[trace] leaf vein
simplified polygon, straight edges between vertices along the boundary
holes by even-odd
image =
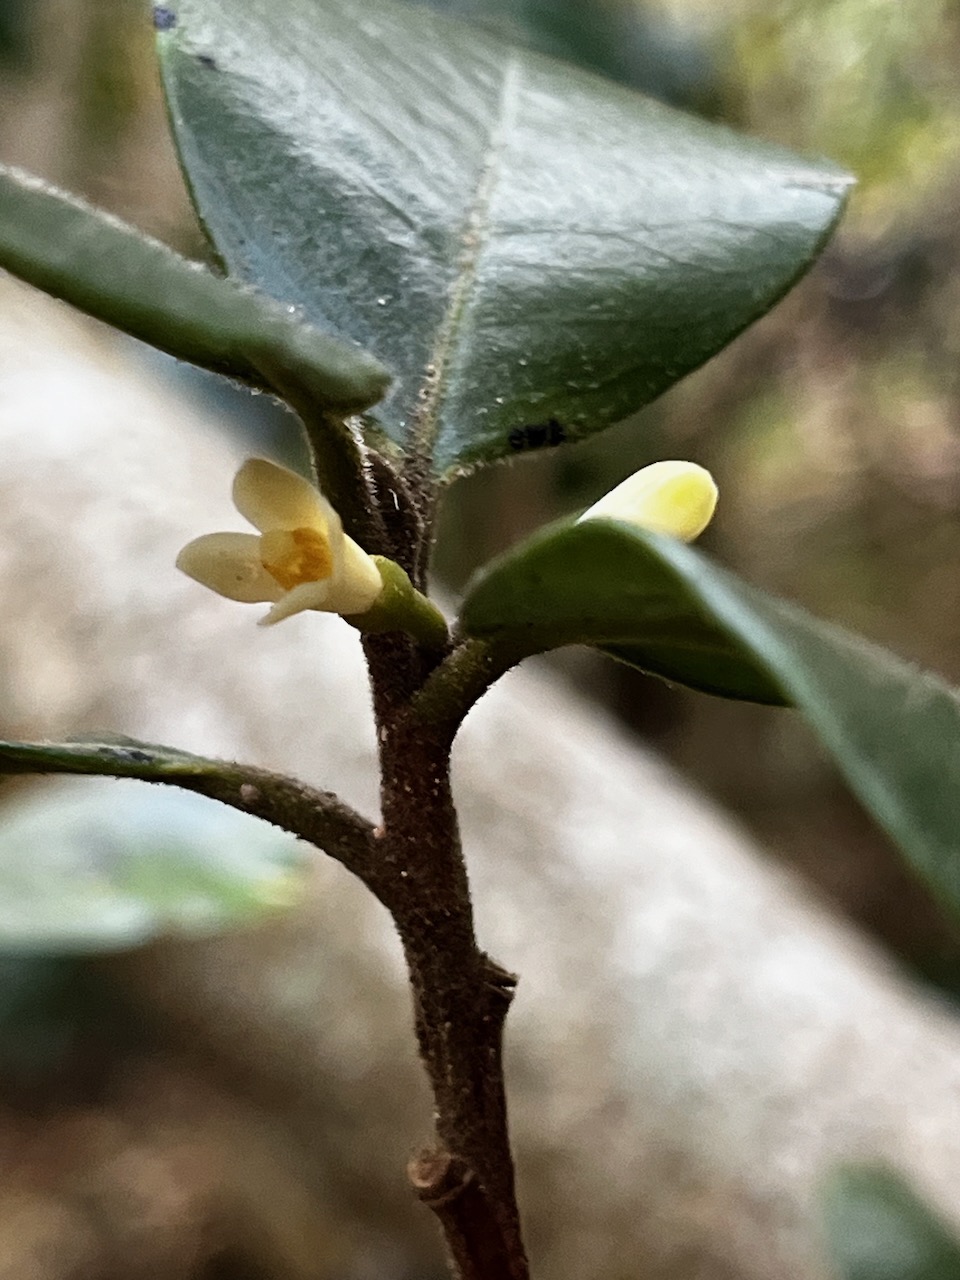
[[[475,195],[463,228],[458,272],[452,287],[448,305],[438,330],[433,352],[426,369],[418,409],[413,421],[411,434],[412,456],[421,463],[432,458],[439,429],[439,412],[447,368],[477,279],[479,262],[490,236],[489,214],[500,173],[500,160],[516,117],[521,73],[520,59],[514,54],[505,63],[498,102],[489,133],[489,139],[478,178]]]

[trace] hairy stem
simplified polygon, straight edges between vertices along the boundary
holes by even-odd
[[[305,434],[319,485],[342,519],[345,531],[368,551],[377,552],[386,545],[386,536],[378,505],[374,502],[365,465],[365,452],[352,419],[348,419],[317,406],[311,397],[303,393],[295,382],[284,377],[283,372],[272,368],[271,373],[275,388],[299,419]]]
[[[131,778],[158,784],[172,785],[205,796],[262,819],[317,846],[378,893],[379,861],[373,826],[332,793],[321,791],[285,775],[230,761],[203,758],[174,750],[124,739],[114,742],[81,741],[61,743],[0,742],[0,774],[59,774]]]
[[[498,679],[532,651],[521,639],[507,636],[496,640],[464,639],[454,646],[443,662],[434,668],[412,701],[412,711],[417,718],[435,732],[444,734],[450,741],[471,708]]]
[[[391,912],[403,944],[411,982],[417,1039],[435,1099],[436,1145],[410,1167],[417,1194],[437,1213],[457,1275],[464,1280],[526,1280],[528,1270],[520,1230],[509,1141],[502,1063],[502,1029],[517,981],[483,953],[476,940],[468,881],[450,789],[449,758],[452,735],[448,726],[431,727],[410,712],[410,701],[426,675],[417,670],[417,652],[396,637],[367,637],[366,646],[379,728],[382,774],[381,899]]]

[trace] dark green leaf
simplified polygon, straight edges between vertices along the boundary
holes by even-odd
[[[298,387],[318,405],[344,414],[368,408],[380,398],[389,384],[389,374],[371,357],[346,342],[313,329],[272,300],[220,277],[128,226],[23,173],[0,167],[0,268],[174,356],[265,389]]]
[[[579,524],[565,522],[544,531],[491,565],[469,590],[463,612],[463,626],[473,636],[511,635],[528,652],[576,642],[598,645],[644,669],[691,686],[735,697],[793,704],[805,715],[861,800],[904,851],[914,867],[954,911],[960,911],[960,698],[943,682],[845,632],[742,583],[682,543],[607,520],[589,520]]]
[[[24,1090],[22,1097],[54,1096],[53,1091],[69,1078],[77,1082],[78,1050],[89,1063],[91,1051],[106,1046],[115,1057],[127,1049],[143,1048],[147,1033],[141,1013],[117,998],[117,991],[95,958],[77,954],[13,954],[0,951],[0,1072],[8,1098],[11,1090]]]
[[[494,35],[396,0],[173,0],[176,22],[158,36],[171,118],[198,212],[230,272],[303,311],[312,322],[372,350],[397,376],[392,392],[367,425],[371,437],[430,458],[436,474],[449,474],[520,451],[585,437],[638,409],[719,349],[785,292],[818,251],[841,209],[848,181],[842,173],[676,113],[601,78],[504,43]]]
[[[852,1168],[840,1171],[828,1185],[825,1200],[825,1217],[829,1244],[842,1280],[960,1280],[960,1243],[897,1176],[880,1169]]]
[[[6,65],[20,69],[28,64],[36,52],[29,28],[30,22],[35,19],[30,0],[5,0],[0,7],[0,66]]]
[[[81,958],[69,956],[13,955],[0,953],[0,1069],[6,1088],[13,1081],[36,1088],[38,1083],[46,1084],[45,1075],[64,1065],[79,1036],[94,1029],[103,1029],[112,1037],[117,1029],[107,1024],[102,1007],[96,1008]]]
[[[206,935],[294,901],[300,889],[295,871],[304,863],[306,847],[254,818],[181,791],[86,779],[59,782],[0,811],[0,952],[54,954],[124,949],[166,934]]]
[[[529,653],[576,643],[601,645],[616,656],[649,673],[727,697],[782,704],[787,700],[780,686],[744,644],[712,616],[669,561],[656,553],[667,548],[666,540],[606,521],[592,520],[577,524],[565,522],[546,528],[488,568],[469,587],[461,618],[468,632],[481,637],[501,630],[522,632]]]

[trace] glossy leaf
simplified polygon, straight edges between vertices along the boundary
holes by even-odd
[[[640,407],[715,352],[779,298],[815,256],[839,213],[849,181],[842,173],[679,114],[597,76],[508,45],[492,34],[398,0],[171,0],[158,39],[173,128],[199,215],[230,272],[303,311],[312,322],[372,350],[396,375],[393,389],[366,425],[370,439],[424,456],[441,476],[523,451],[588,436]]]
[[[0,267],[58,298],[180,359],[268,390],[296,386],[318,406],[347,414],[367,408],[380,398],[389,384],[389,374],[371,357],[345,341],[314,330],[272,300],[218,276],[131,227],[21,172],[0,167]]]
[[[568,644],[596,644],[644,671],[720,696],[777,704],[787,702],[784,692],[740,640],[707,613],[668,560],[656,553],[671,546],[670,542],[603,519],[576,524],[565,522],[546,528],[487,568],[468,588],[461,617],[468,633],[483,637],[499,631],[520,631],[526,651],[537,652]]]
[[[254,818],[181,791],[86,779],[59,782],[0,810],[0,953],[76,954],[127,948],[164,934],[204,935],[296,901],[306,847]]]
[[[946,904],[960,913],[960,698],[942,681],[847,633],[744,584],[687,545],[604,519],[564,522],[540,533],[490,566],[469,589],[463,610],[463,627],[474,636],[505,635],[528,653],[571,642],[597,645],[644,670],[724,696],[792,704],[803,713],[860,798]]]
[[[884,1170],[852,1167],[835,1175],[828,1185],[825,1198],[825,1217],[828,1241],[841,1280],[960,1280],[960,1243],[899,1178]]]

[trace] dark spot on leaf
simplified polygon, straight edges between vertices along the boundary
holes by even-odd
[[[556,418],[552,418],[543,424],[533,424],[513,429],[508,436],[508,443],[513,450],[520,451],[539,449],[545,447],[554,447],[564,442],[567,437],[563,426]]]
[[[159,31],[168,31],[174,29],[177,24],[177,17],[175,12],[166,6],[155,5],[153,9],[153,21],[155,29]]]
[[[153,756],[145,751],[133,748],[125,748],[121,746],[105,745],[99,749],[99,754],[109,759],[120,760],[136,764],[153,764]]]
[[[197,59],[198,63],[205,68],[211,70],[217,70],[217,65],[213,56],[205,54],[198,54]]]

